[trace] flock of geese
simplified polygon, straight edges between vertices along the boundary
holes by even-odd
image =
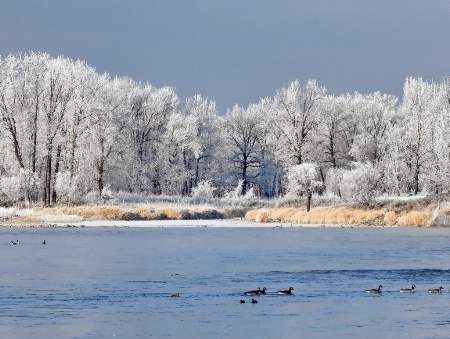
[[[252,290],[244,292],[244,296],[252,296],[265,295],[267,290],[268,289],[264,287],[262,290],[259,286],[257,290]],[[401,293],[414,293],[416,290],[416,285],[414,284],[409,288],[403,288],[398,291]],[[366,293],[373,294],[380,294],[383,286],[379,284],[378,288],[370,289],[365,290]],[[291,295],[294,289],[291,287],[286,290],[281,290],[277,291],[277,294],[284,295]],[[445,289],[441,286],[442,287],[428,289],[428,293],[441,293]],[[257,299],[252,298],[250,302],[254,304],[259,302],[256,300]],[[245,299],[241,299],[239,303],[246,303]]]
[[[414,283],[411,288],[403,288],[399,290],[399,292],[404,293],[414,293],[416,290],[416,286]],[[381,292],[382,285],[379,285],[379,287],[374,289],[369,289],[365,290],[366,293],[375,294],[380,294]],[[430,293],[442,293],[443,288],[442,286],[438,288],[434,288],[428,289],[429,294]]]
[[[11,242],[13,245],[17,245],[21,242],[18,240],[13,240]],[[43,240],[42,243],[44,246],[46,244],[46,240]]]
[[[265,286],[262,290],[259,286],[257,290],[252,290],[244,292],[244,295],[249,296],[265,295],[267,290],[267,289]],[[289,289],[285,290],[281,290],[277,291],[277,294],[284,295],[289,295],[294,294],[291,292],[295,289],[293,287],[289,287]],[[256,299],[252,298],[251,302],[252,304],[256,304],[258,302]],[[241,299],[240,302],[241,304],[245,303],[245,300]]]

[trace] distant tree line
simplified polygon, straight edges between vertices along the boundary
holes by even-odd
[[[157,88],[151,84],[137,82],[127,77],[112,78],[107,74],[100,74],[86,62],[40,53],[8,55],[0,61],[0,204],[78,204],[97,199],[116,192],[144,195],[191,196],[203,192],[220,197],[240,189],[238,194],[272,198],[292,193],[309,196],[314,192],[332,194],[346,201],[368,201],[380,194],[392,195],[448,192],[450,188],[450,84],[448,78],[437,84],[417,78],[406,78],[402,102],[394,96],[379,93],[367,94],[356,93],[332,96],[313,79],[302,84],[296,79],[278,90],[272,98],[264,98],[246,108],[236,105],[224,115],[218,115],[215,102],[198,94],[181,103],[173,87]]]

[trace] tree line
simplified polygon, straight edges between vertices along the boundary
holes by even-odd
[[[191,196],[200,193],[222,197],[239,188],[239,194],[271,198],[292,194],[303,194],[310,198],[313,192],[332,194],[346,201],[368,201],[378,194],[393,195],[448,192],[450,188],[450,86],[449,78],[436,83],[417,78],[406,78],[402,102],[394,96],[377,92],[370,94],[353,93],[336,96],[327,94],[326,88],[311,79],[303,84],[295,79],[277,91],[272,98],[265,98],[245,108],[236,105],[223,115],[217,113],[215,101],[198,94],[181,102],[173,87],[158,88],[149,83],[137,82],[128,77],[112,77],[107,74],[99,74],[93,67],[82,61],[40,53],[12,54],[0,60],[0,201],[2,205],[25,204],[80,204],[117,192],[144,195]]]

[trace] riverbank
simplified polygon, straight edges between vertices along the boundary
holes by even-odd
[[[256,227],[272,227],[303,226],[309,225],[314,226],[341,226],[345,225],[360,226],[413,226],[417,227],[450,226],[450,203],[441,201],[435,197],[405,201],[399,201],[388,203],[379,203],[372,206],[353,205],[316,207],[307,212],[301,207],[278,207],[251,209],[237,208],[221,209],[209,206],[152,206],[148,205],[130,206],[91,206],[36,208],[24,210],[5,209],[0,216],[0,227],[57,227],[118,226],[130,227],[185,226],[215,227],[226,224],[229,228],[235,226]]]

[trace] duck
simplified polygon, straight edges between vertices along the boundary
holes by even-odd
[[[176,298],[180,297],[180,294],[179,293],[175,293],[171,295],[172,298]]]
[[[44,246],[46,243],[45,239],[42,243]]]
[[[251,304],[254,304],[258,303],[258,301],[254,299],[253,298],[251,302],[253,303]]]
[[[266,294],[267,288],[263,287],[264,288],[257,293],[260,295]]]
[[[378,285],[380,286],[376,289],[369,289],[365,290],[366,293],[377,294],[381,293],[381,291],[382,285]]]
[[[411,288],[403,288],[399,290],[399,292],[404,293],[414,293],[415,291],[415,287],[417,286],[413,285],[412,286]]]
[[[16,245],[20,243],[19,240],[15,240],[17,241],[12,241],[10,242],[14,245]]]
[[[291,287],[287,290],[280,290],[276,292],[279,294],[292,294],[292,290],[295,290]]]
[[[245,303],[245,300],[241,299],[240,302],[241,304]]]
[[[255,295],[259,295],[262,291],[260,288],[259,286],[257,290],[253,290],[244,292],[244,295],[248,295],[251,296]]]
[[[442,286],[438,288],[428,289],[429,294],[430,293],[442,293],[443,288]]]

